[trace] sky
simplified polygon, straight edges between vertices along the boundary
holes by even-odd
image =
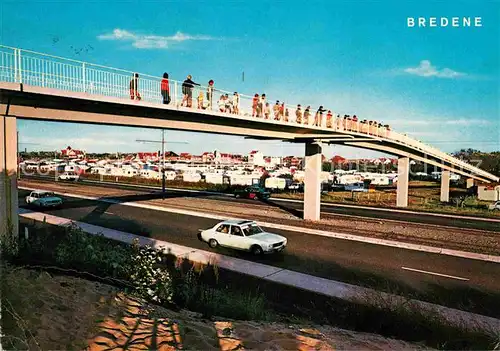
[[[204,84],[213,78],[217,88],[251,95],[264,92],[274,100],[314,105],[390,124],[393,128],[448,152],[468,147],[488,151],[500,151],[500,1],[332,1],[146,1],[44,1],[2,0],[0,4],[0,40],[1,44],[157,76],[167,71],[172,79],[182,80],[190,73],[196,82]],[[160,139],[160,130],[24,121],[18,120],[21,149],[57,150],[68,146],[93,152],[116,152],[153,151],[159,149],[157,144],[139,144],[136,139]],[[245,154],[254,149],[262,150],[267,155],[304,155],[304,147],[285,143],[246,140],[238,137],[167,131],[168,150],[196,153],[216,150]],[[431,16],[439,17],[481,17],[481,27],[408,27],[407,18],[425,17],[428,21]],[[348,147],[326,146],[323,153],[329,157],[337,154],[347,157],[375,157],[377,153]]]

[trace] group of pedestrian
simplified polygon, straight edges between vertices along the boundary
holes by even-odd
[[[228,93],[224,94],[221,94],[220,99],[219,97],[218,104],[219,112],[223,112],[227,113],[238,114],[240,113],[240,95],[236,92],[234,92],[234,93],[231,98],[230,98]]]
[[[193,90],[195,86],[201,86],[192,80],[192,76],[189,74],[182,84],[182,90],[183,98],[180,106],[193,107]],[[169,75],[165,72],[160,83],[160,92],[163,104],[170,104],[171,100],[171,95],[169,81]],[[139,74],[135,72],[129,84],[130,94],[130,98],[133,100],[141,100],[141,96],[139,92]],[[213,99],[213,90],[214,80],[209,80],[206,94],[208,103],[207,105],[203,105],[203,93],[201,97],[202,103],[200,105],[200,100],[198,96],[198,108],[206,107],[211,107]]]
[[[274,118],[274,120],[282,120],[286,122],[290,121],[289,120],[289,111],[287,107],[285,107],[285,103],[283,102],[282,101],[281,105],[279,100],[277,100],[273,108]]]
[[[359,121],[357,115],[346,115],[342,118],[338,114],[334,117],[331,110],[327,110],[320,106],[316,112],[312,121],[311,106],[309,105],[302,111],[302,105],[298,104],[295,110],[295,122],[298,124],[309,125],[311,121],[313,126],[323,126],[345,130],[356,131],[369,134],[374,134],[373,130],[377,128],[384,128],[389,132],[390,126],[379,122],[368,120]],[[289,122],[289,111],[284,102],[277,100],[272,109],[264,93],[260,95],[256,93],[252,100],[252,117],[268,119],[273,115],[275,120]],[[229,94],[222,94],[217,102],[217,107],[220,112],[236,114],[240,114],[240,95],[236,92],[230,98]],[[214,80],[209,80],[205,95],[201,90],[197,97],[197,109],[212,109],[213,105],[213,98],[215,90],[214,85]],[[182,92],[183,96],[181,106],[193,107],[193,93],[194,87],[200,85],[192,80],[192,76],[189,74],[182,84]],[[161,81],[160,88],[163,104],[170,104],[171,98],[169,79],[169,75],[165,72]],[[139,74],[135,73],[130,81],[129,87],[130,91],[130,96],[132,100],[141,100],[141,96],[139,92]]]

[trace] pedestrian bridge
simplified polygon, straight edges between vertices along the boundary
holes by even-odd
[[[206,100],[207,87],[195,86],[192,91],[192,107],[183,106],[182,82],[169,79],[170,104],[163,104],[161,92],[162,78],[140,73],[134,88],[140,95],[140,100],[131,91],[131,81],[137,72],[129,71],[6,46],[0,45],[0,138],[2,145],[0,153],[0,169],[3,179],[17,172],[16,118],[26,119],[157,128],[242,136],[249,138],[306,144],[306,167],[304,217],[308,219],[319,219],[321,155],[321,145],[326,144],[340,144],[385,152],[399,157],[397,206],[404,207],[408,205],[408,179],[410,158],[443,169],[442,184],[442,201],[448,201],[449,172],[484,182],[499,181],[498,177],[428,145],[377,123],[355,120],[332,110],[331,116],[326,112],[316,115],[317,106],[312,106],[308,119],[304,114],[306,106],[303,102],[301,119],[296,119],[297,105],[286,101],[283,111],[275,117],[272,108],[276,100],[283,101],[283,97],[268,99],[271,109],[269,116],[254,116],[252,108],[252,96],[239,94],[238,113],[220,111],[217,102],[219,95],[227,93],[231,98],[234,92],[216,88],[211,106],[207,106],[207,100],[198,105],[198,96]],[[4,207],[0,219],[16,205],[12,198],[7,208],[4,199],[0,205]],[[2,199],[7,190],[3,188]],[[11,184],[15,188],[15,178]]]

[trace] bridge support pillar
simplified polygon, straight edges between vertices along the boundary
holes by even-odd
[[[407,157],[400,157],[398,160],[398,173],[397,186],[397,190],[396,207],[408,207],[408,195],[409,181],[410,159]]]
[[[475,183],[475,182],[473,178],[468,178],[466,181],[466,188],[469,189],[473,187]]]
[[[322,148],[320,143],[313,142],[315,143],[306,143],[305,156],[305,169],[304,192],[304,209],[303,213],[304,219],[316,221],[320,219],[321,188],[322,155]]]
[[[3,242],[9,235],[11,239],[17,240],[19,228],[18,227],[18,203],[17,180],[17,139],[16,118],[0,115],[0,235]]]
[[[442,170],[441,177],[441,182],[440,201],[443,202],[449,202],[449,198],[450,180],[450,171],[448,170]]]

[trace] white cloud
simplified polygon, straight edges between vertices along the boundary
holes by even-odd
[[[435,66],[433,66],[429,60],[422,60],[417,67],[412,67],[404,69],[406,73],[423,77],[428,77],[449,78],[451,79],[464,76],[467,74],[460,72],[458,72],[448,68],[444,68],[440,70]]]
[[[218,40],[218,38],[204,35],[191,35],[183,33],[179,31],[171,36],[145,35],[133,33],[129,31],[117,28],[112,31],[111,33],[99,35],[97,38],[100,40],[110,40],[131,42],[131,44],[134,48],[141,49],[168,49],[172,43],[178,43],[186,41],[197,41]]]

